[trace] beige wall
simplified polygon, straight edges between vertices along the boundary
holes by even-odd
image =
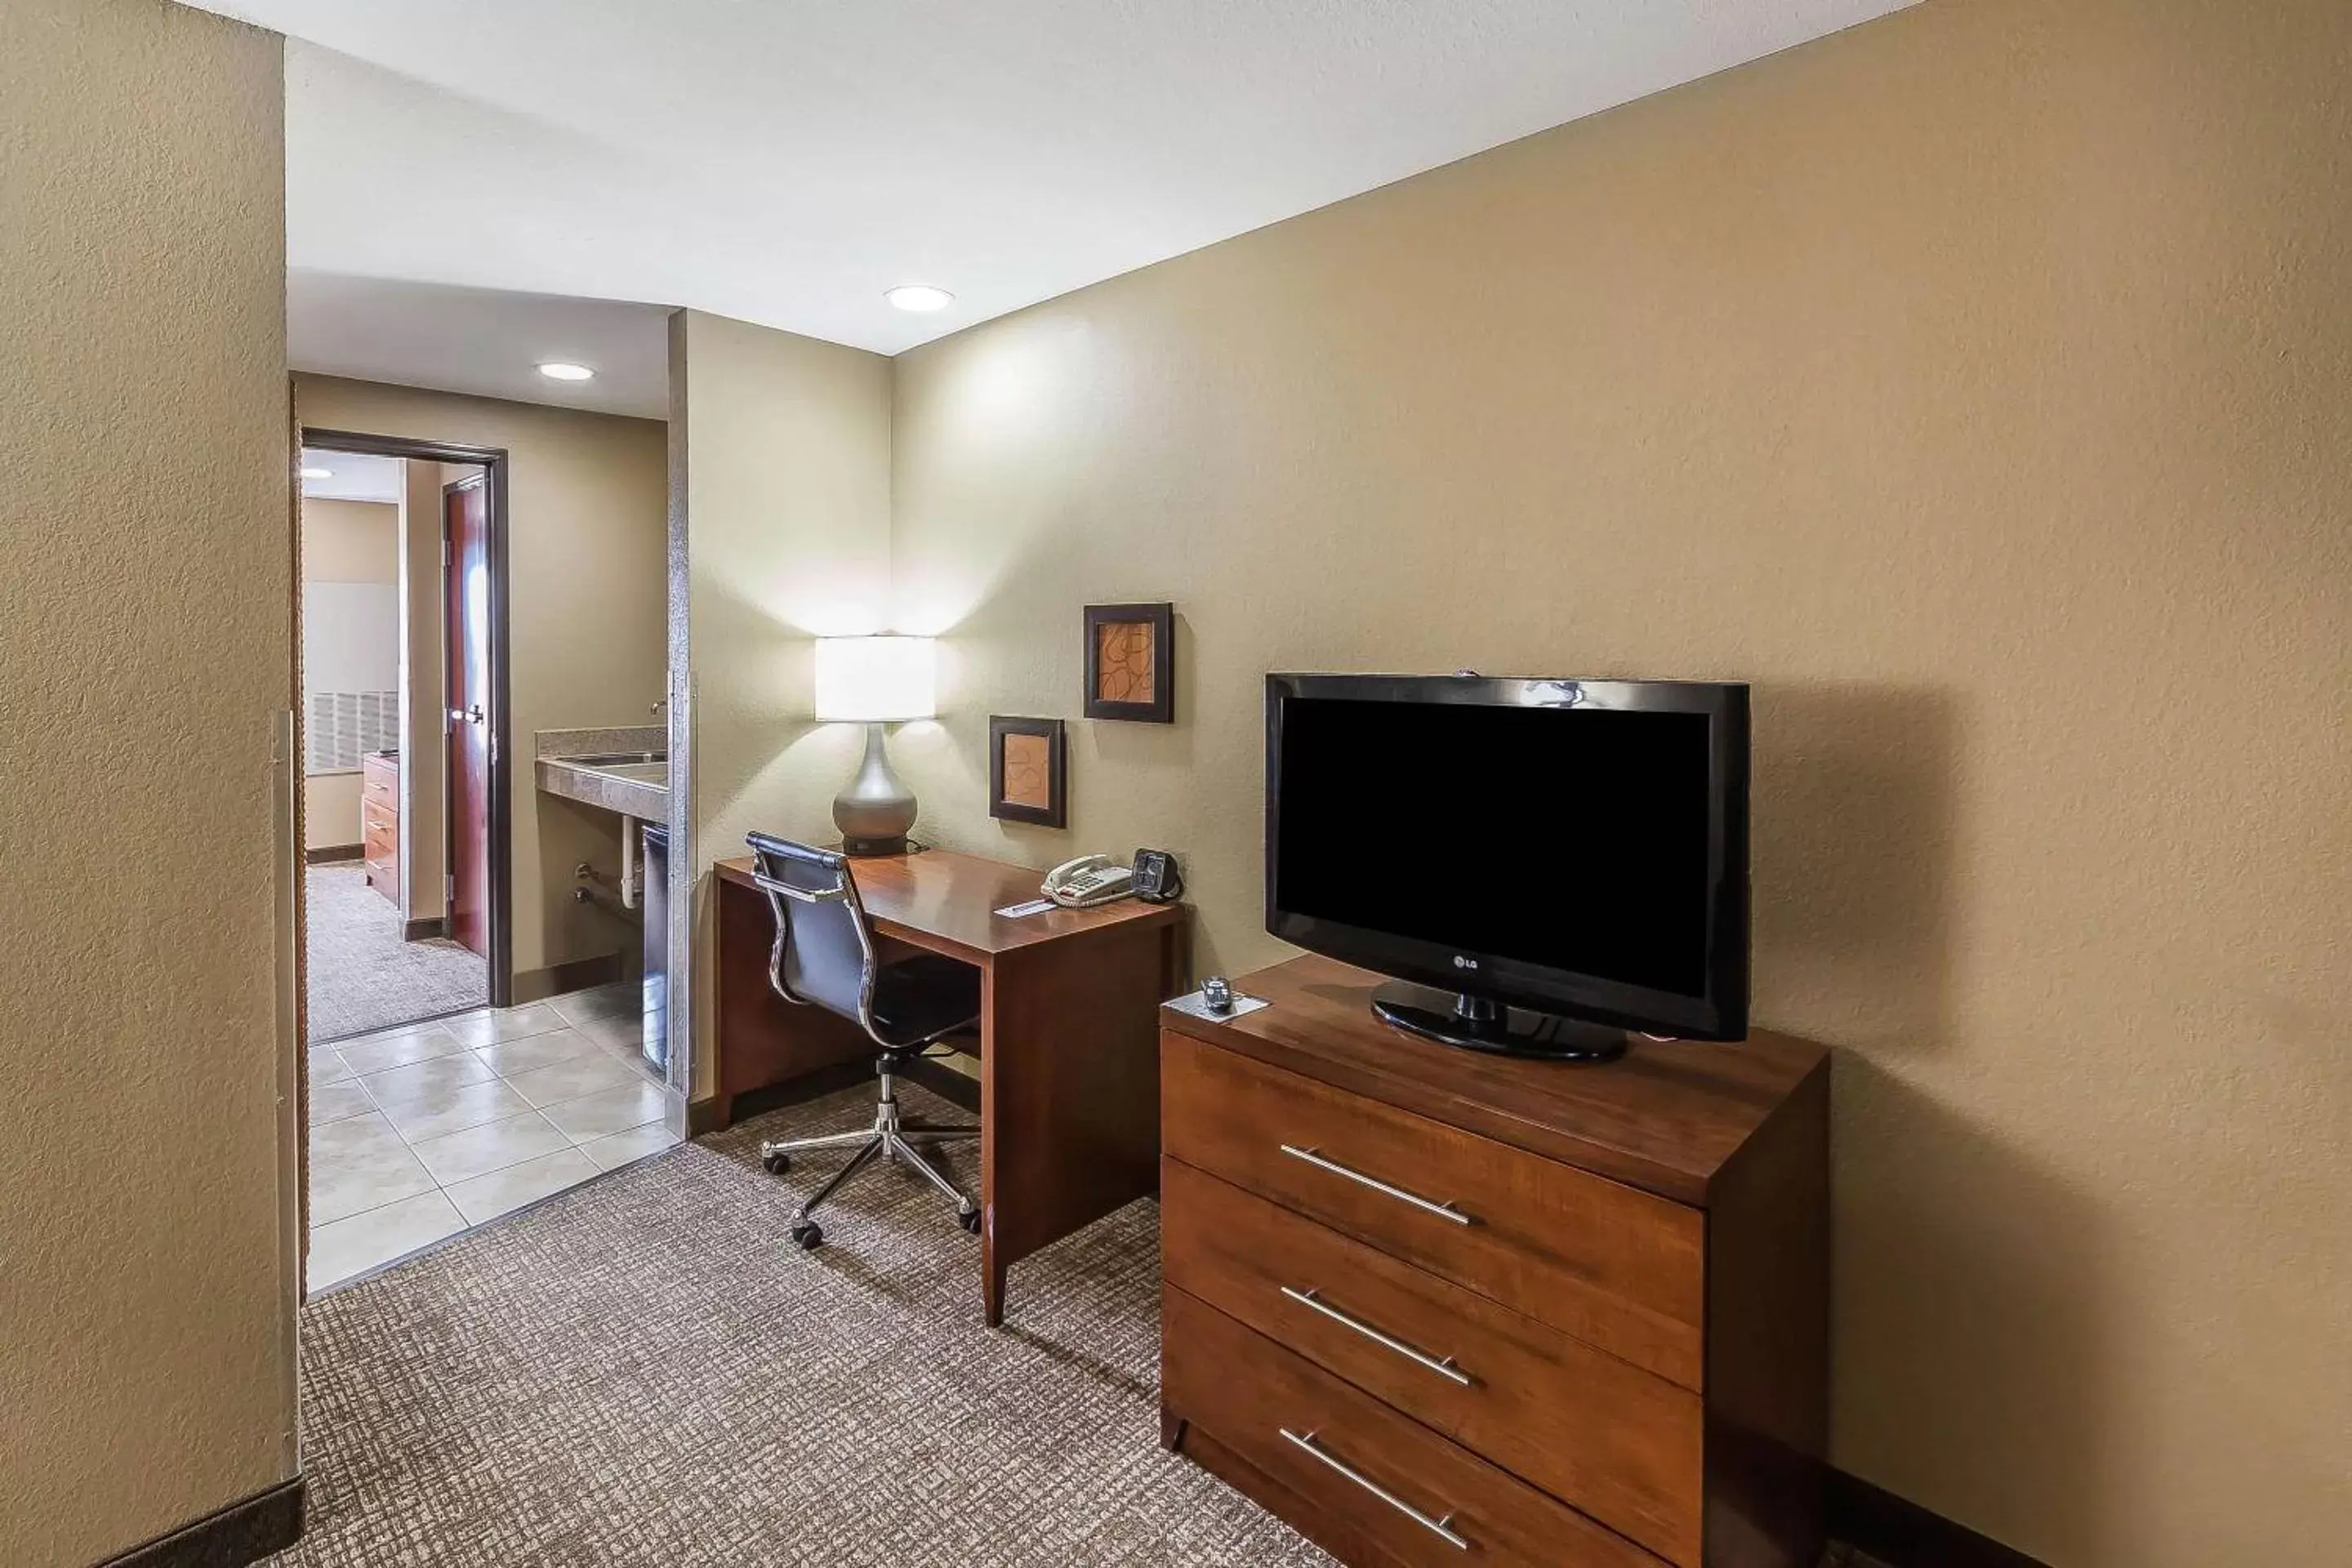
[[[510,453],[509,626],[513,772],[514,958],[519,994],[531,994],[531,976],[555,964],[636,951],[636,927],[571,898],[573,866],[585,859],[618,874],[619,819],[538,792],[530,763],[533,733],[542,729],[643,724],[665,689],[666,434],[660,422],[304,374],[296,377],[296,408],[304,425],[502,448]]]
[[[861,753],[862,730],[811,722],[810,651],[814,636],[886,630],[890,599],[891,362],[882,356],[698,312],[681,313],[682,353],[674,353],[673,419],[684,422],[686,458],[682,477],[689,612],[688,676],[692,687],[693,863],[673,870],[681,886],[716,859],[741,854],[748,829],[830,821],[830,803]],[[696,1083],[706,1091],[709,1084],[707,1019],[697,1034]]]
[[[277,37],[157,0],[9,0],[0,17],[0,1561],[25,1568],[79,1568],[261,1490],[293,1474],[292,1247],[293,1033],[279,1018],[282,868],[292,857],[289,757],[273,763],[273,741],[293,700],[294,566],[284,352],[281,53]],[[170,876],[125,874],[157,846],[170,846]]]
[[[362,844],[363,837],[361,813],[364,775],[359,772],[340,772],[325,773],[309,773],[303,778],[305,849],[348,848]]]
[[[304,497],[298,501],[300,528],[300,574],[304,582],[393,583],[397,579],[401,508],[392,503]],[[313,849],[360,844],[362,837],[360,812],[363,775],[356,772],[305,774],[305,847]]]
[[[396,503],[304,497],[299,501],[301,532],[301,577],[305,582],[395,583],[398,574],[400,509]]]
[[[1838,1047],[1835,1458],[1844,1467],[2065,1568],[2181,1568],[2335,1561],[2352,1536],[2352,1136],[2351,777],[2352,489],[2352,10],[2333,0],[2247,7],[2211,0],[1938,0],[1894,18],[980,327],[898,360],[893,564],[902,629],[943,631],[945,726],[896,742],[935,840],[1041,865],[1077,850],[1169,845],[1186,859],[1208,966],[1237,971],[1281,956],[1259,918],[1260,676],[1277,668],[1741,677],[1755,683],[1756,1012]],[[1077,713],[1082,603],[1164,597],[1181,612],[1177,725],[1074,724],[1071,831],[1010,827],[983,815],[985,716]],[[776,731],[762,795],[809,833],[842,761]]]

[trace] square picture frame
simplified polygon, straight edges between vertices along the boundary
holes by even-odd
[[[1066,826],[1067,786],[1066,724],[1061,719],[991,715],[989,721],[989,811],[992,817],[1055,828]]]
[[[1084,714],[1088,719],[1169,724],[1174,722],[1175,673],[1172,603],[1085,605]]]

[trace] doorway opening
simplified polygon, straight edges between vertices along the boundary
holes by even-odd
[[[307,1020],[313,1045],[369,1035],[507,1000],[505,880],[494,862],[501,857],[503,622],[497,519],[502,453],[312,430],[302,437],[300,523]]]
[[[588,973],[513,973],[515,758],[509,659],[509,458],[506,450],[305,426],[300,433],[305,795],[308,1291],[316,1296],[677,1141],[666,1125],[660,1067],[645,1059],[642,984],[615,959],[581,965]],[[618,837],[625,874],[615,879],[598,858],[575,872],[586,900],[625,877],[628,838]],[[325,495],[373,473],[373,505]],[[524,761],[520,787],[531,792],[534,765]]]

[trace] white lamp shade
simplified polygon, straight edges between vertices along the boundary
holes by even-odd
[[[933,718],[936,714],[935,644],[930,637],[881,635],[819,638],[814,647],[814,717],[820,721],[901,721]]]

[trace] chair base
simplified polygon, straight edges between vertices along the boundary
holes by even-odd
[[[868,1130],[761,1142],[761,1164],[772,1173],[782,1174],[795,1154],[840,1149],[854,1149],[847,1162],[795,1211],[788,1229],[794,1242],[812,1250],[822,1242],[822,1232],[812,1217],[815,1210],[877,1155],[915,1171],[956,1205],[958,1219],[967,1231],[976,1234],[981,1226],[979,1207],[922,1152],[926,1147],[980,1136],[978,1127],[944,1127],[902,1121],[893,1090],[892,1061],[887,1056],[878,1066],[880,1091],[874,1125]]]

